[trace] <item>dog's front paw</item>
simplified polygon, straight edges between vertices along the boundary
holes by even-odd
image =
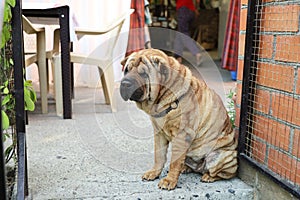
[[[143,174],[145,175],[142,176],[142,180],[152,181],[153,180],[159,177],[159,176],[161,172],[161,170],[157,170],[153,169],[151,170],[150,170]]]
[[[161,180],[160,181],[158,185],[159,188],[162,189],[172,190],[173,189],[176,187],[177,183],[178,180],[167,176],[168,177],[166,177]]]

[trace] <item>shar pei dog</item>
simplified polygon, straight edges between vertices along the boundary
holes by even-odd
[[[158,187],[162,189],[172,190],[176,187],[180,174],[184,172],[196,172],[202,174],[201,181],[206,182],[213,182],[220,179],[229,179],[236,175],[238,165],[237,160],[237,141],[229,117],[220,97],[211,89],[207,86],[205,82],[194,77],[189,69],[178,62],[175,58],[168,56],[162,51],[154,49],[145,49],[131,54],[122,61],[124,72],[124,76],[121,81],[120,88],[121,97],[126,101],[128,100],[135,101],[138,108],[139,108],[149,115],[154,129],[154,164],[153,168],[143,174],[142,179],[151,181],[159,177],[166,162],[168,147],[171,143],[171,158],[168,175],[159,181]]]

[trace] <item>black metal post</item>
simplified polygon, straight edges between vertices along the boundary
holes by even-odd
[[[25,132],[25,115],[24,94],[24,81],[23,83],[24,78],[23,74],[24,64],[24,60],[23,39],[22,16],[22,11],[20,6],[21,2],[20,0],[16,0],[16,5],[13,9],[12,14],[13,14],[12,23],[13,52],[14,70],[14,78],[16,106],[16,129],[17,133],[20,132]]]
[[[18,147],[18,167],[17,186],[17,200],[23,200],[28,194],[27,174],[27,166],[26,159],[27,161],[26,150],[26,134],[22,132],[19,132],[17,135]]]
[[[257,59],[257,55],[255,47],[257,47],[259,40],[255,38],[258,34],[259,30],[258,29],[259,25],[255,15],[256,13],[255,7],[256,9],[257,3],[261,0],[248,0],[247,20],[246,33],[244,60],[243,82],[242,85],[242,96],[240,117],[239,138],[239,145],[238,150],[240,154],[244,154],[247,149],[247,142],[246,140],[248,136],[248,132],[247,128],[251,128],[252,126],[251,124],[247,124],[249,121],[249,113],[253,113],[252,106],[251,106],[254,94],[253,92],[256,76],[256,67],[255,67]]]
[[[16,0],[16,4],[12,12],[13,19],[12,20],[12,27],[13,49],[14,71],[15,97],[16,124],[18,156],[18,168],[17,191],[17,199],[24,199],[28,194],[27,164],[26,146],[25,131],[25,115],[24,92],[24,77],[23,73],[24,67],[24,55],[23,34],[21,0]]]
[[[62,60],[61,59],[62,65],[63,66],[68,66],[63,68],[62,72],[63,88],[63,100],[64,98],[63,105],[63,118],[66,119],[71,119],[72,117],[72,107],[73,106],[69,105],[72,101],[72,77],[71,72],[72,74],[70,59],[70,47],[71,49],[70,41],[69,26],[65,26],[70,23],[69,22],[69,7],[65,6],[60,8],[59,13],[60,32],[61,46],[66,46],[69,48],[67,49],[61,48]]]

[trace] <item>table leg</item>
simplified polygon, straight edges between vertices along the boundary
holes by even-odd
[[[70,54],[70,45],[69,24],[69,7],[62,7],[61,10],[59,18],[60,25],[61,31],[60,30],[61,48],[62,73],[63,95],[63,118],[66,119],[70,119],[72,118],[72,114],[71,87],[71,75]]]

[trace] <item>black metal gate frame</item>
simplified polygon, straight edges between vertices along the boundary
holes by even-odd
[[[239,139],[239,144],[238,148],[239,154],[239,159],[244,160],[256,168],[261,172],[269,177],[275,182],[285,189],[298,198],[300,198],[300,191],[298,190],[291,184],[273,172],[265,166],[257,162],[248,155],[249,149],[250,145],[246,145],[247,141],[248,142],[252,140],[245,140],[252,136],[247,134],[247,128],[252,128],[251,119],[252,115],[248,115],[248,113],[253,113],[254,91],[256,81],[256,69],[257,53],[255,47],[257,47],[259,40],[255,38],[259,32],[259,24],[257,24],[259,21],[258,16],[255,9],[261,4],[261,0],[248,0],[247,16],[246,37],[245,45],[244,62],[244,66],[242,88],[241,107],[240,116]]]
[[[17,157],[18,161],[17,180],[17,200],[24,200],[26,195],[28,197],[28,187],[27,164],[26,137],[25,132],[25,116],[24,93],[24,78],[23,73],[24,65],[23,36],[22,17],[21,0],[16,0],[16,4],[12,11],[12,40],[13,50],[14,72],[14,81],[15,89],[14,87],[15,103],[16,126],[17,138]],[[3,139],[2,134],[3,134],[2,127],[2,114],[0,114],[0,178],[0,199],[7,199],[6,182],[5,163]],[[1,93],[0,94],[0,104],[2,100]],[[2,21],[0,24],[2,27]],[[2,110],[2,106],[0,110]]]
[[[17,184],[17,199],[25,199],[25,196],[28,196],[28,187],[27,164],[26,137],[25,130],[25,117],[24,90],[24,78],[23,74],[24,64],[24,51],[23,38],[22,15],[22,5],[21,7],[22,0],[16,0],[16,4],[13,10],[12,28],[13,30],[12,39],[13,37],[13,57],[14,63],[15,97],[16,120],[17,142],[18,165]]]

